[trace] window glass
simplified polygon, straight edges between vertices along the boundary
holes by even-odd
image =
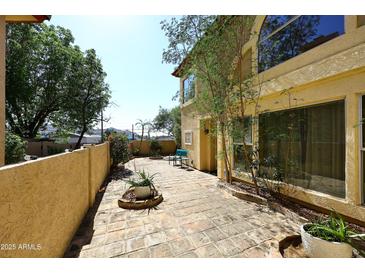
[[[345,132],[344,101],[338,101],[326,104],[262,114],[259,117],[259,136],[260,176],[266,178],[281,181],[335,196],[345,198]]]
[[[188,101],[194,97],[195,95],[195,76],[193,75],[189,75],[183,82],[183,90],[184,92],[183,97],[183,101],[184,103]]]
[[[244,149],[244,145],[242,144],[234,144],[233,146],[234,152],[233,150],[234,162],[234,169],[237,173],[244,172],[249,172],[250,170],[250,160],[246,160],[246,154],[248,157],[252,157],[252,145],[246,145],[246,147],[247,151],[245,153]]]
[[[264,27],[263,26],[260,34],[260,38],[261,40],[267,37],[268,36],[272,33],[276,31],[284,25],[295,16],[291,15],[278,15],[276,16],[268,16],[265,18]]]
[[[234,144],[235,143],[243,143],[243,136],[246,144],[252,144],[252,116],[248,116],[243,119],[239,118],[236,118],[233,123],[232,130],[232,135]]]
[[[234,167],[235,171],[240,172],[245,172],[249,171],[250,161],[246,157],[252,158],[252,116],[248,116],[243,119],[238,118],[234,121],[232,130],[233,144]],[[244,137],[244,142],[242,141]]]
[[[344,33],[344,16],[324,15],[312,15],[308,16],[267,16],[260,32],[259,53],[259,72],[264,71],[285,61],[311,49],[324,43]]]

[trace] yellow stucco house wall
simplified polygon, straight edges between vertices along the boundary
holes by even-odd
[[[361,154],[361,126],[357,126],[361,123],[361,96],[365,94],[365,16],[344,16],[344,34],[343,34],[260,73],[259,76],[262,80],[262,91],[260,101],[261,108],[276,111],[288,109],[287,97],[282,95],[282,91],[290,89],[292,94],[297,98],[295,107],[302,107],[340,100],[344,101],[345,133],[345,196],[341,198],[320,192],[300,187],[294,187],[284,186],[284,193],[305,203],[328,210],[335,209],[339,213],[365,223],[365,206],[363,205],[365,193],[362,176],[363,172]],[[201,117],[195,112],[192,101],[181,102],[182,140],[182,147],[189,150],[189,157],[194,167],[200,170],[208,170],[217,169],[218,177],[224,178],[224,164],[216,155],[220,153],[221,143],[204,138],[206,130],[201,124],[207,118]],[[252,53],[252,60],[258,60],[258,35],[254,35],[244,46],[244,53],[248,52]],[[256,16],[252,31],[259,34],[266,16]],[[184,96],[184,81],[187,75],[179,75],[181,95]],[[195,93],[199,93],[199,85],[195,84]],[[258,142],[258,134],[253,134],[254,140]],[[208,164],[212,162],[212,158],[216,160],[216,165]],[[249,182],[248,178],[244,176],[239,178]]]

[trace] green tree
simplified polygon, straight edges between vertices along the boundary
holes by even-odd
[[[169,136],[173,136],[175,139],[178,147],[182,146],[181,145],[181,117],[180,108],[181,107],[177,106],[171,109],[163,108],[160,106],[158,115],[154,118],[153,122],[153,126],[155,130],[166,133]]]
[[[161,105],[157,115],[156,116],[153,120],[153,128],[158,131],[166,133],[169,136],[174,136],[176,143],[177,147],[181,147],[181,117],[180,108],[181,107],[177,106],[171,109],[163,108],[162,109]]]
[[[225,66],[229,61],[232,66],[233,58],[230,54],[231,53],[230,44],[222,38],[222,30],[230,17],[222,16],[183,16],[178,20],[174,18],[169,22],[164,20],[161,24],[169,41],[169,46],[163,53],[163,62],[179,65],[183,61],[182,75],[186,75],[191,74],[195,75],[200,87],[199,92],[193,100],[196,111],[202,116],[207,116],[213,121],[217,121],[217,130],[213,131],[215,135],[219,131],[222,141],[223,148],[221,157],[223,158],[226,172],[226,180],[231,183],[232,177],[231,173],[232,167],[226,137],[228,126],[229,117],[227,110],[230,103],[228,94],[229,90],[228,83],[229,69]]]
[[[162,28],[169,40],[169,45],[163,54],[163,62],[178,64],[183,60],[183,66],[179,68],[181,75],[194,74],[198,82],[199,91],[193,100],[195,109],[201,117],[206,117],[215,122],[209,133],[221,137],[222,150],[218,156],[222,158],[225,166],[226,181],[232,182],[232,162],[231,158],[232,148],[229,141],[235,126],[234,118],[238,116],[244,118],[247,106],[252,104],[256,107],[260,93],[256,90],[257,82],[255,76],[248,72],[250,81],[244,77],[243,56],[243,46],[248,40],[251,34],[251,29],[254,17],[250,16],[183,16],[180,20],[162,21]],[[246,159],[253,163],[248,155]],[[242,99],[243,104],[239,105]]]
[[[170,110],[170,116],[172,117],[173,125],[172,133],[175,138],[176,144],[179,149],[181,146],[181,111],[179,106],[176,106]]]
[[[135,125],[139,127],[140,127],[141,131],[141,136],[140,141],[139,150],[141,150],[143,139],[145,131],[146,130],[150,130],[148,129],[153,127],[153,126],[151,122],[147,120],[138,119],[137,123]]]
[[[129,160],[128,143],[128,139],[126,135],[121,133],[110,133],[112,134],[108,135],[108,139],[110,143],[110,148],[111,158],[113,159],[113,163],[112,166],[115,167],[120,163],[125,163]]]
[[[109,88],[105,81],[106,74],[103,69],[101,61],[96,55],[95,50],[91,49],[86,51],[84,55],[78,48],[76,48],[72,59],[71,66],[74,72],[69,80],[68,94],[69,100],[57,114],[55,118],[56,123],[61,127],[65,125],[73,131],[78,131],[80,135],[75,148],[80,148],[82,138],[87,131],[93,128],[98,121],[100,121],[100,114],[109,104],[110,97],[111,97]]]
[[[153,128],[158,131],[163,132],[168,135],[171,136],[173,132],[173,121],[170,110],[166,108],[162,108],[160,105],[159,110],[159,111],[157,115],[153,120]]]
[[[7,123],[10,130],[20,136],[26,138],[34,138],[39,130],[50,118],[53,113],[59,110],[66,101],[68,96],[68,82],[71,71],[70,62],[73,49],[72,43],[74,39],[70,31],[62,27],[48,26],[45,24],[8,24],[7,29],[6,52],[6,111]]]
[[[26,147],[27,142],[22,140],[22,138],[10,132],[6,132],[5,139],[5,163],[7,164],[11,164],[19,162],[23,160],[24,160],[24,158]]]

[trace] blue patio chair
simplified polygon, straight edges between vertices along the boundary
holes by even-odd
[[[187,165],[189,158],[187,156],[189,151],[185,149],[177,149],[175,155],[170,155],[169,158],[169,165],[172,160],[174,166],[176,166],[178,161],[180,161],[180,167],[182,167],[184,163],[184,161],[186,162],[185,165]]]

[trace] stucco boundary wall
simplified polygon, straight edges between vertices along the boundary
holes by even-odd
[[[142,142],[142,146],[140,140],[134,140],[129,142],[129,148],[132,152],[134,148],[135,149],[139,149],[141,145],[140,154],[140,155],[144,156],[148,156],[151,154],[150,145],[151,140],[143,140]],[[161,153],[163,155],[170,155],[175,154],[177,146],[175,140],[158,140],[158,141],[162,148]]]
[[[109,142],[98,145],[86,145],[81,149],[14,165],[4,166],[0,170],[0,257],[62,257],[78,227],[90,206],[94,203],[95,196],[110,170],[110,159]]]
[[[26,152],[26,154],[31,155],[35,155],[39,157],[51,156],[50,151],[48,151],[52,149],[56,150],[65,151],[65,149],[69,149],[72,150],[74,149],[76,144],[62,144],[56,143],[49,141],[41,141],[37,142],[25,140],[27,141]]]

